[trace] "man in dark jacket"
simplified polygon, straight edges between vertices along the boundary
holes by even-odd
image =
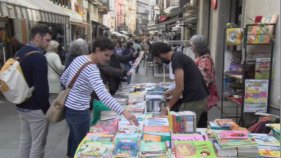
[[[134,59],[137,55],[136,53],[132,53],[124,56],[122,56],[117,54],[113,54],[110,59],[110,62],[106,65],[99,65],[99,66],[103,80],[108,87],[111,94],[112,95],[114,95],[119,88],[121,84],[121,82],[126,76],[127,78],[127,71],[124,67],[123,69],[120,63],[127,63],[130,61],[134,60]]]
[[[40,24],[35,26],[31,29],[31,36],[30,34],[31,41],[24,47],[17,52],[16,55],[19,58],[21,67],[23,71],[24,76],[27,82],[30,87],[35,87],[31,97],[22,103],[17,105],[17,110],[20,118],[21,126],[20,151],[19,155],[22,158],[44,158],[44,150],[46,142],[48,130],[49,123],[45,116],[45,114],[49,108],[50,104],[48,98],[49,100],[49,90],[47,76],[47,63],[46,59],[43,54],[44,50],[48,47],[49,43],[51,40],[51,33],[47,25]],[[25,55],[30,52],[35,52],[27,56]]]

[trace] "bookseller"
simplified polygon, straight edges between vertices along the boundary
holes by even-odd
[[[164,109],[163,113],[166,114],[175,104],[182,95],[182,103],[180,107],[179,111],[193,111],[196,113],[197,123],[199,118],[204,110],[207,100],[208,95],[208,91],[201,74],[198,68],[192,59],[180,52],[173,52],[168,44],[161,42],[157,42],[152,45],[151,52],[154,57],[160,59],[163,63],[167,64],[172,62],[172,68],[175,78],[175,85],[176,83],[175,89],[165,92],[165,96],[168,97],[172,96],[171,100],[167,104],[167,108]]]

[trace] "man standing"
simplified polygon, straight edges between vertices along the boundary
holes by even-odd
[[[17,105],[17,112],[18,112],[21,124],[20,149],[19,157],[24,158],[44,158],[44,150],[46,143],[47,136],[49,123],[45,116],[50,104],[48,99],[49,91],[47,76],[47,63],[46,59],[43,54],[44,50],[48,47],[49,43],[51,40],[51,32],[47,25],[39,24],[31,28],[31,36],[30,34],[31,41],[24,47],[18,51],[16,55],[19,59],[22,70],[26,80],[29,86],[34,88],[33,92],[31,97],[22,103]],[[25,54],[32,52],[32,54],[27,55]]]
[[[171,51],[171,47],[165,43],[161,42],[157,42],[152,45],[151,50],[152,55],[161,59],[163,63],[168,64],[172,61],[172,68],[175,78],[175,82],[176,86],[174,90],[168,91],[164,93],[166,97],[172,96],[171,100],[168,102],[167,107],[164,111],[165,114],[167,114],[167,110],[169,110],[174,106],[182,95],[182,103],[179,111],[193,111],[196,113],[197,121],[198,123],[199,118],[204,110],[206,103],[208,95],[208,91],[200,72],[193,60],[189,57],[179,52],[175,52]]]

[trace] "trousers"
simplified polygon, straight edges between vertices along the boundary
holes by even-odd
[[[49,125],[49,121],[46,118],[42,110],[35,110],[19,109],[17,110],[20,120],[20,128],[21,130],[19,148],[19,157],[22,158],[43,158],[44,156],[44,149],[47,141],[47,137]]]

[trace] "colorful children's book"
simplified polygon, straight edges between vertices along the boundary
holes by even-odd
[[[269,79],[270,69],[270,58],[256,58],[255,73],[255,79]]]
[[[260,146],[258,147],[259,151],[259,155],[260,157],[269,158],[279,158],[281,157],[280,152],[280,146]]]
[[[140,134],[136,133],[117,133],[115,137],[115,144],[116,144],[120,141],[128,141],[135,142],[137,143],[141,136]]]
[[[109,142],[101,142],[85,141],[80,147],[77,152],[78,153],[78,157],[85,157],[102,158],[111,158],[113,150],[113,143]]]
[[[210,141],[175,141],[175,144],[176,158],[191,158],[195,157],[202,158],[200,157],[209,158],[215,158],[217,157],[212,144]]]
[[[115,134],[114,136],[114,134],[98,133],[88,133],[86,137],[88,138],[86,139],[94,142],[113,142]]]
[[[237,127],[238,126],[237,123],[236,123],[231,119],[215,119],[215,121],[218,125],[222,127],[227,128]]]
[[[220,139],[248,139],[248,132],[246,131],[239,131],[230,130],[226,131],[222,131],[219,135]]]
[[[218,125],[218,123],[214,121],[209,121],[209,125],[211,129],[220,130],[230,130],[231,128],[227,126],[222,126]]]
[[[141,153],[149,153],[153,154],[153,153],[155,154],[159,153],[163,153],[167,152],[167,148],[165,142],[148,142],[142,141],[141,144],[141,150],[140,148]]]
[[[227,28],[226,31],[226,44],[229,45],[240,45],[242,43],[243,37],[243,29],[241,28]]]
[[[103,133],[116,134],[116,133],[118,130],[118,124],[119,120],[118,119],[114,119],[116,120],[101,122],[99,122],[94,126],[90,128],[90,132],[99,133]]]
[[[119,141],[119,142],[115,144],[114,157],[137,157],[138,151],[139,150],[138,143],[134,141],[128,140],[123,140]]]
[[[219,144],[220,145],[222,149],[230,148],[241,147],[256,147],[257,145],[257,144],[254,139],[250,138],[246,139],[221,139],[219,138],[219,134],[215,134],[216,139]]]
[[[280,148],[280,142],[274,137],[267,134],[250,134],[250,137],[255,139],[255,140],[259,146],[279,146]]]

